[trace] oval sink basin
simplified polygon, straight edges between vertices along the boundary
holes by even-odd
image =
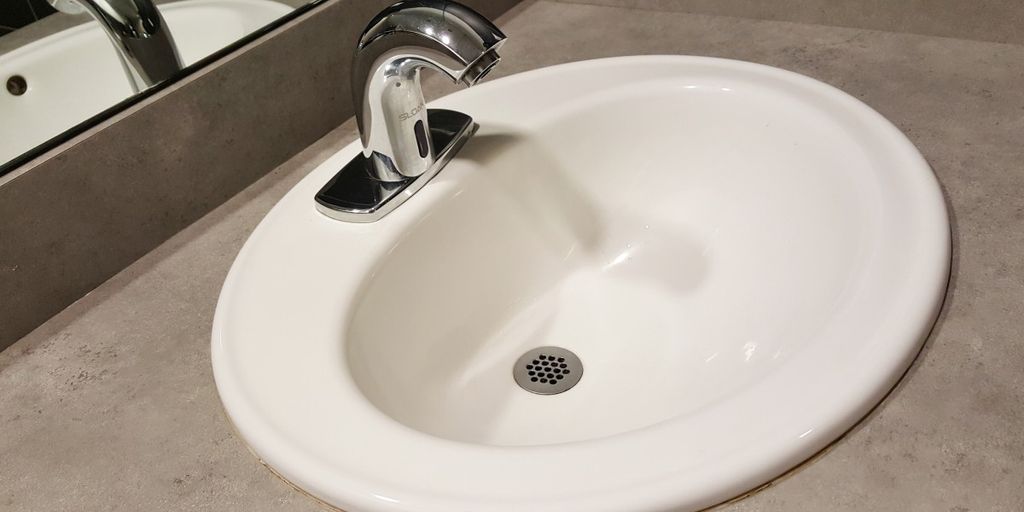
[[[133,94],[129,81],[112,44],[97,22],[91,21],[46,37],[0,56],[0,79],[6,81],[10,76],[21,75],[29,88],[23,95],[15,96],[4,91],[0,92],[0,111],[5,115],[0,127],[0,162],[6,162],[129,97]],[[192,64],[293,10],[290,6],[270,0],[187,0],[160,5],[159,9],[173,35],[184,66]]]
[[[890,122],[857,100],[819,81],[774,68],[729,60],[665,56],[596,60],[532,71],[461,91],[431,105],[470,113],[481,128],[444,170],[412,198],[377,223],[353,224],[331,220],[316,211],[312,196],[362,148],[352,144],[320,166],[280,201],[246,243],[228,277],[217,309],[211,349],[217,385],[229,416],[258,456],[281,476],[326,502],[347,511],[635,511],[696,510],[735,497],[786,472],[837,439],[885,396],[916,356],[937,315],[947,283],[950,245],[947,215],[936,178],[915,148]],[[562,393],[538,394],[519,386],[513,376],[518,359],[535,348],[555,346],[579,356],[578,383]],[[523,360],[559,388],[561,360],[533,359]]]

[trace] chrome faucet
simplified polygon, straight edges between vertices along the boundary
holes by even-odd
[[[454,82],[473,86],[501,60],[497,52],[506,36],[486,18],[467,7],[452,1],[436,0],[407,0],[392,5],[376,16],[364,31],[356,47],[352,68],[352,87],[356,119],[364,152],[336,175],[316,196],[318,209],[332,218],[356,222],[372,222],[387,214],[418,190],[445,165],[475,131],[476,126],[470,116],[449,110],[426,109],[420,83],[420,70],[432,69],[446,75]]]
[[[420,85],[420,71],[425,68],[433,69],[446,75],[453,81],[472,86],[486,74],[499,60],[497,50],[506,37],[485,18],[463,5],[442,1],[407,1],[393,5],[376,16],[360,38],[353,62],[352,86],[357,120],[366,157],[372,160],[379,179],[394,182],[421,175],[433,164],[434,156],[426,129],[429,122]]]
[[[151,0],[49,0],[50,4],[59,11],[69,14],[80,14],[86,11],[101,25],[114,46],[134,92],[138,92],[167,79],[183,67],[171,34],[162,16]]]

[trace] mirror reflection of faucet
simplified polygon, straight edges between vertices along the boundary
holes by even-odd
[[[134,92],[138,92],[167,79],[182,69],[183,65],[171,33],[165,21],[152,0],[47,0],[56,10],[69,14],[80,14],[86,11],[102,26],[115,48]]]
[[[373,222],[383,217],[422,187],[449,161],[476,129],[471,116],[455,111],[425,108],[420,82],[420,71],[425,68],[438,71],[456,83],[473,86],[501,60],[497,52],[507,37],[486,18],[467,7],[452,1],[436,0],[408,0],[394,4],[376,16],[362,34],[353,57],[352,86],[356,118],[364,151],[331,179],[316,196],[317,209],[333,219],[354,222]]]

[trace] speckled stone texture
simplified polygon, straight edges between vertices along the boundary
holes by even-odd
[[[952,288],[935,332],[901,386],[864,422],[828,452],[756,495],[720,508],[730,512],[898,511],[903,512],[1017,512],[1024,509],[1024,355],[1021,338],[1024,314],[1024,68],[1024,47],[855,29],[543,1],[521,5],[500,20],[511,38],[495,77],[555,63],[605,56],[660,53],[712,55],[760,62],[803,73],[841,87],[879,110],[906,132],[931,163],[944,186],[953,215],[954,253]],[[328,155],[355,139],[351,121],[195,223],[0,354],[0,510],[179,510],[312,511],[321,507],[277,479],[256,460],[234,434],[221,409],[212,380],[209,358],[209,331],[218,292],[234,256],[254,226],[280,196]],[[431,90],[449,90],[433,80]]]
[[[567,0],[575,3],[657,10],[744,17],[757,19],[820,24],[962,38],[1005,43],[1024,44],[1024,3],[1019,0],[751,0]]]

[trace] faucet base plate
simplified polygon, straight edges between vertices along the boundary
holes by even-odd
[[[377,221],[392,211],[414,194],[439,172],[477,129],[471,117],[459,112],[441,109],[428,109],[428,121],[433,147],[439,149],[434,164],[420,176],[399,182],[383,182],[373,177],[371,160],[360,154],[340,170],[314,197],[317,210],[335,220],[364,223]]]

